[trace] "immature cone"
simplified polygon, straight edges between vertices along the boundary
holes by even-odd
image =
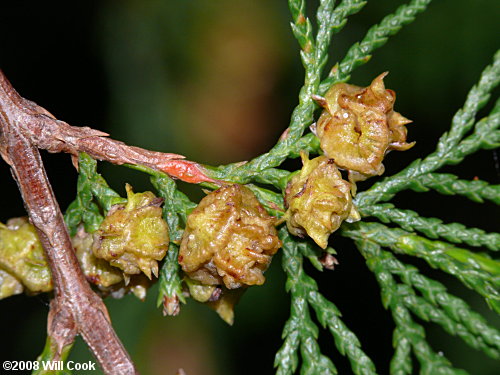
[[[196,280],[193,280],[188,277],[184,279],[185,284],[188,288],[190,297],[199,302],[203,303],[207,302],[212,299],[212,297],[218,290],[220,295],[220,288],[215,285],[210,285],[204,284]]]
[[[9,220],[6,225],[0,223],[0,299],[22,292],[24,286],[30,293],[45,292],[50,291],[53,287],[49,268],[40,242],[34,226],[30,224],[27,218],[15,218]]]
[[[218,299],[214,300],[210,300],[206,302],[208,306],[216,312],[222,320],[223,319],[228,325],[233,325],[234,321],[234,310],[235,306],[239,301],[242,295],[246,290],[246,288],[234,289],[229,289],[223,288],[223,289]]]
[[[72,238],[72,243],[75,249],[81,268],[89,282],[98,286],[105,288],[123,281],[122,272],[117,268],[110,265],[106,260],[98,258],[92,253],[93,235],[85,232],[82,226],[78,228],[76,236]]]
[[[0,223],[0,299],[24,292],[24,287],[28,293],[50,292],[53,288],[50,270],[45,258],[44,252],[33,225],[29,223],[28,218],[15,218],[8,221],[7,226]],[[147,289],[150,285],[150,281],[143,275],[132,275],[130,282],[124,285],[124,278],[120,269],[111,266],[108,262],[93,255],[92,250],[93,236],[87,233],[80,226],[76,236],[71,239],[80,265],[88,281],[96,286],[103,295],[111,294],[114,298],[119,298],[128,293],[132,293],[141,299],[145,298]]]
[[[163,259],[168,249],[169,237],[167,224],[162,218],[162,211],[161,206],[163,199],[156,197],[152,192],[134,193],[128,183],[126,187],[128,200],[126,204],[113,205],[98,230],[94,233],[93,252],[96,257],[107,260],[110,264],[123,270],[125,276],[142,272],[151,280],[151,273],[158,276],[158,266],[157,261]]]
[[[232,325],[234,321],[234,308],[240,298],[247,288],[244,287],[236,289],[229,289],[223,286],[207,285],[192,279],[185,277],[184,281],[189,291],[190,297],[199,302],[206,304],[218,314],[220,318],[230,325]]]
[[[349,179],[354,182],[364,180],[370,176],[379,175],[385,171],[382,161],[386,153],[391,150],[403,151],[412,147],[414,143],[406,143],[407,130],[405,125],[412,122],[393,110],[395,95],[394,91],[385,89],[383,78],[389,73],[383,73],[373,80],[370,86],[365,88],[343,83],[336,84],[327,93],[324,98],[316,97],[317,102],[325,108],[316,125],[316,133],[320,140],[321,147],[326,156],[334,160],[338,167],[349,170]]]
[[[179,253],[179,263],[190,278],[208,285],[219,285],[223,282],[227,288],[232,289],[245,285],[262,285],[265,280],[263,273],[268,267],[272,258],[281,245],[275,227],[276,219],[268,215],[255,196],[248,188],[236,184],[221,188],[203,198],[197,208],[189,215],[183,236]]]
[[[153,285],[153,281],[149,279],[143,274],[136,274],[132,275],[128,275],[127,279],[120,282],[116,284],[111,285],[108,287],[99,286],[98,289],[100,295],[104,297],[109,295],[114,298],[117,299],[121,298],[126,295],[132,293],[134,296],[143,301],[145,300],[147,294],[147,290]]]
[[[151,286],[151,282],[147,277],[142,274],[130,275],[124,275],[121,269],[112,266],[106,260],[98,258],[92,253],[93,235],[85,232],[83,226],[79,226],[76,236],[71,239],[81,268],[85,275],[88,282],[96,286],[100,295],[105,296],[111,295],[114,298],[121,298],[125,295],[131,293],[141,300],[145,300],[147,289]]]
[[[325,156],[320,156],[311,160],[308,159],[307,154],[301,153],[303,166],[299,173],[292,178],[286,187],[285,202],[287,209],[285,216],[290,233],[302,237],[307,233],[323,250],[327,247],[329,235],[338,229],[344,220],[351,222],[359,220],[359,215],[352,202],[350,192],[351,184],[343,179],[334,162]]]
[[[6,272],[0,269],[0,299],[6,298],[10,296],[22,293],[24,288],[21,282],[13,276]]]

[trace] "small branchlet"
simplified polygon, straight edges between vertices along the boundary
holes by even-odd
[[[40,360],[65,359],[77,333],[83,334],[107,373],[137,373],[111,327],[105,307],[84,279],[103,295],[119,297],[130,291],[143,300],[147,289],[158,275],[159,288],[158,301],[165,315],[177,315],[187,296],[212,308],[230,325],[234,320],[234,306],[249,286],[264,284],[264,275],[274,254],[283,246],[282,265],[287,278],[286,289],[291,295],[290,317],[283,330],[283,344],[275,359],[278,375],[293,375],[301,362],[301,374],[337,374],[335,364],[323,354],[318,341],[319,325],[330,332],[340,354],[347,357],[355,374],[376,374],[375,363],[363,352],[360,340],[342,321],[339,309],[319,292],[317,283],[304,271],[303,258],[308,258],[317,270],[332,269],[343,257],[327,245],[334,232],[353,239],[380,286],[383,306],[391,311],[394,321],[394,355],[389,368],[393,374],[410,374],[413,369],[413,356],[418,360],[422,374],[464,374],[428,345],[424,329],[413,317],[439,324],[445,331],[462,339],[465,343],[497,360],[500,356],[500,333],[461,299],[450,294],[442,284],[421,274],[418,269],[399,260],[397,254],[419,257],[433,267],[451,275],[482,296],[494,311],[500,313],[499,262],[491,257],[447,242],[500,251],[500,234],[425,217],[385,202],[404,189],[463,195],[476,202],[500,202],[499,186],[482,181],[466,181],[438,171],[442,166],[456,164],[477,150],[497,148],[500,143],[500,99],[486,118],[475,120],[479,110],[486,105],[494,88],[500,83],[500,51],[470,92],[462,109],[453,118],[451,129],[440,138],[436,151],[357,194],[355,182],[384,173],[383,159],[390,150],[406,150],[414,144],[406,142],[408,120],[394,110],[395,94],[384,87],[385,72],[364,88],[345,83],[354,69],[370,60],[370,54],[427,7],[431,0],[411,0],[372,28],[334,66],[326,79],[322,80],[332,36],[343,28],[349,16],[361,10],[366,2],[359,0],[320,0],[314,21],[307,16],[306,0],[289,0],[293,33],[298,42],[306,77],[289,126],[271,150],[249,161],[214,167],[186,160],[182,156],[140,149],[108,138],[107,134],[90,128],[77,128],[58,120],[41,107],[20,97],[0,74],[0,153],[13,168],[34,225],[21,218],[0,225],[0,299],[25,291],[35,293],[56,290],[49,317],[49,339]],[[37,148],[79,156],[77,196],[63,217],[72,237],[72,246],[53,193],[44,172]],[[127,199],[120,197],[97,171],[97,158],[148,173],[160,199],[150,192],[134,194],[127,184]],[[196,204],[177,188],[174,178],[215,190]],[[300,171],[287,171],[281,165],[285,160],[301,156],[304,164]],[[371,222],[357,222],[362,216],[375,218],[399,228]],[[313,125],[318,104],[324,110]],[[349,181],[342,179],[342,169],[348,172]],[[67,261],[58,265],[56,253]],[[31,156],[23,161],[24,151]]]

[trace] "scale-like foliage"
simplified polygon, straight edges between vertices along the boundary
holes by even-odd
[[[391,312],[395,325],[393,336],[394,353],[390,366],[391,374],[411,374],[415,366],[413,359],[418,360],[421,374],[465,374],[465,370],[455,369],[446,358],[431,347],[426,338],[424,328],[417,319],[435,323],[470,346],[495,359],[500,359],[500,332],[464,301],[448,292],[443,284],[426,276],[417,268],[402,261],[398,255],[418,257],[433,267],[451,275],[484,298],[492,310],[500,314],[500,263],[488,251],[500,251],[500,233],[490,233],[458,223],[444,223],[440,218],[424,218],[417,212],[399,208],[388,202],[401,191],[410,189],[416,192],[434,191],[447,195],[462,195],[475,202],[500,204],[500,187],[481,180],[465,181],[453,174],[440,172],[441,167],[460,163],[464,158],[478,150],[497,148],[500,144],[500,99],[485,118],[477,119],[477,114],[489,101],[492,92],[500,82],[500,50],[469,93],[464,105],[453,118],[450,130],[438,140],[436,151],[415,161],[398,173],[380,180],[367,190],[358,192],[354,199],[354,204],[362,217],[360,222],[351,224],[343,223],[339,231],[340,235],[353,239],[380,287],[383,306]],[[306,131],[315,121],[318,95],[323,95],[335,84],[348,81],[353,70],[369,61],[371,54],[425,9],[431,0],[413,0],[401,6],[370,29],[361,41],[354,44],[325,76],[324,69],[329,62],[328,53],[334,34],[340,32],[350,16],[362,10],[367,1],[353,0],[320,0],[313,19],[307,16],[307,0],[289,0],[292,32],[298,42],[305,76],[297,106],[292,113],[290,124],[274,147],[267,152],[246,163],[236,163],[217,167],[203,166],[210,177],[223,183],[245,184],[272,216],[287,218],[283,198],[294,172],[279,168],[288,159],[307,154],[321,155],[320,142],[314,133]],[[342,320],[340,310],[320,292],[316,281],[304,272],[303,261],[305,257],[319,270],[329,266],[320,255],[333,259],[334,249],[321,250],[313,242],[292,236],[284,225],[279,232],[282,243],[282,266],[287,278],[286,289],[291,297],[290,316],[283,329],[283,343],[274,360],[278,375],[292,375],[300,368],[300,374],[336,374],[337,370],[331,359],[324,355],[318,341],[319,328],[330,332],[338,352],[347,357],[355,374],[376,374],[375,364],[362,349],[362,336],[358,337]],[[180,312],[180,302],[185,302],[184,276],[178,262],[179,248],[188,216],[196,206],[167,175],[144,167],[129,166],[151,175],[152,184],[164,200],[163,216],[170,230],[170,246],[160,271],[158,303],[163,305],[165,314],[174,315]],[[84,153],[80,157],[76,200],[67,208],[65,220],[73,236],[79,224],[83,223],[87,232],[92,233],[97,229],[111,206],[124,201],[96,171],[96,162]],[[49,343],[41,358],[50,358],[51,351]],[[219,185],[204,182],[204,188],[217,189]],[[483,248],[483,254],[465,247]]]

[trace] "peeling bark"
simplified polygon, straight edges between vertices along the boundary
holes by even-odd
[[[49,263],[54,284],[54,294],[48,321],[48,334],[52,337],[59,355],[64,347],[72,343],[77,333],[81,334],[106,374],[138,374],[128,354],[112,328],[107,310],[101,298],[93,292],[86,280],[77,260],[64,219],[46,174],[38,149],[45,148],[52,152],[69,152],[74,154],[80,151],[90,151],[80,145],[89,144],[97,148],[104,144],[114,146],[117,153],[128,147],[118,142],[101,137],[105,134],[88,128],[75,128],[57,120],[45,110],[35,104],[20,97],[0,71],[0,154],[11,167],[12,173],[18,185],[31,221],[37,231]],[[150,155],[146,152],[139,152],[133,147],[126,156],[112,156],[111,159],[126,162]],[[164,154],[163,159],[179,157],[172,154]],[[154,162],[159,161],[162,156],[158,155]],[[104,148],[101,152],[109,151],[110,147]],[[82,129],[80,134],[76,129]]]

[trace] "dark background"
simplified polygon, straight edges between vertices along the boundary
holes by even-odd
[[[303,78],[296,42],[291,35],[286,2],[227,0],[212,2],[197,0],[173,1],[15,1],[0,2],[0,67],[23,97],[34,101],[71,125],[86,125],[109,132],[117,139],[147,148],[184,154],[191,160],[215,164],[249,159],[267,150],[286,127]],[[432,151],[440,134],[448,128],[452,117],[498,47],[498,19],[500,8],[496,0],[458,1],[446,0],[435,3],[373,56],[372,61],[355,72],[350,82],[365,86],[380,72],[390,71],[385,84],[399,94],[395,109],[415,122],[409,126],[409,139],[418,141],[414,148],[404,153],[391,153],[385,161],[387,176]],[[264,286],[251,288],[237,307],[234,327],[228,327],[210,309],[190,301],[177,318],[164,318],[155,306],[156,290],[151,290],[145,304],[130,297],[107,301],[115,328],[143,374],[172,374],[181,366],[190,374],[272,374],[273,356],[281,344],[281,331],[289,310],[289,298],[284,291],[284,278],[277,255]],[[388,373],[393,325],[390,314],[381,307],[378,286],[351,242],[333,235],[332,245],[337,249],[340,264],[334,272],[319,273],[307,264],[306,270],[319,280],[320,290],[333,300],[343,313],[345,323],[361,338],[364,350],[374,359],[380,374]],[[1,347],[0,360],[34,360],[44,346],[48,296],[27,297],[23,295],[0,301]],[[489,231],[498,230],[499,211],[493,206],[473,204],[465,198],[405,192],[395,197],[398,207],[418,210],[423,216],[438,216],[446,222],[457,221]],[[498,364],[432,325],[425,324],[432,347],[472,374],[498,374]],[[332,45],[332,62],[342,58],[348,47],[401,2],[373,1],[351,20]],[[44,155],[48,173],[63,210],[75,196],[76,174],[67,155]],[[492,151],[480,151],[458,166],[445,168],[465,179],[477,178],[499,184],[499,168]],[[0,221],[25,214],[18,191],[5,164],[0,162]],[[131,182],[137,191],[151,189],[145,175],[102,163],[101,170],[111,185],[123,194],[125,182]],[[405,259],[423,267],[429,275],[438,277],[498,326],[499,321],[476,295],[445,276],[413,260]],[[347,361],[336,352],[330,335],[322,331],[319,338],[326,354],[333,358],[341,374],[351,373]],[[76,362],[91,358],[80,341],[70,356]],[[200,197],[199,189],[182,185],[193,197]]]

